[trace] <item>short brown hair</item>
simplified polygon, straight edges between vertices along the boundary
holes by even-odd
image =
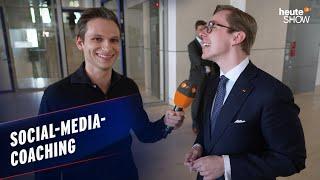
[[[250,54],[250,50],[254,43],[257,31],[257,24],[255,20],[252,16],[245,12],[241,11],[241,10],[230,5],[218,5],[215,10],[213,14],[213,15],[220,11],[221,11],[225,10],[230,12],[231,13],[227,15],[227,19],[226,19],[232,29],[229,29],[229,33],[237,31],[242,31],[246,34],[246,38],[244,40],[241,44],[241,47],[244,52],[248,55]]]
[[[104,19],[113,21],[117,26],[119,29],[120,31],[120,26],[116,16],[112,11],[106,8],[102,7],[98,8],[89,8],[84,11],[81,16],[78,22],[77,23],[77,29],[78,27],[77,36],[80,37],[82,39],[84,39],[85,34],[87,30],[87,23],[91,20],[97,18],[102,18]]]
[[[202,26],[200,25],[204,26],[208,24],[203,20],[197,20],[195,24],[195,30],[197,30],[198,26]]]

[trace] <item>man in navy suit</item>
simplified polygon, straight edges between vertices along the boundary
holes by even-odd
[[[273,180],[280,176],[288,176],[299,172],[305,168],[306,151],[303,130],[298,116],[299,108],[294,102],[293,94],[288,87],[267,73],[261,70],[251,63],[248,57],[256,36],[257,26],[255,19],[247,13],[228,5],[218,5],[211,19],[208,23],[206,31],[203,35],[203,53],[202,58],[214,61],[220,66],[220,77],[209,79],[202,89],[204,95],[201,101],[201,111],[199,115],[202,120],[202,126],[193,146],[185,158],[185,165],[198,172],[198,180],[224,179],[241,180]]]

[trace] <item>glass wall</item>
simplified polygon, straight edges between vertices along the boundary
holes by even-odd
[[[2,8],[0,8],[0,92],[12,91],[13,89],[12,78],[10,70],[10,65],[9,67],[10,62],[9,61],[9,57],[7,53],[8,48],[7,47],[7,43],[5,40],[5,27],[3,27],[4,23],[3,21],[4,21]]]
[[[4,71],[6,75],[7,89],[10,89],[9,83],[10,77],[13,82],[16,89],[42,89],[68,75],[75,71],[83,61],[83,56],[76,46],[76,24],[82,13],[86,8],[103,6],[115,12],[119,18],[120,23],[124,26],[124,32],[122,32],[122,39],[125,44],[122,44],[121,55],[116,62],[114,66],[115,70],[135,80],[139,87],[145,102],[158,102],[164,99],[163,87],[164,87],[162,46],[160,45],[163,41],[161,35],[163,31],[161,7],[161,1],[155,0],[144,1],[94,0],[0,0],[0,6],[3,7],[6,30],[8,35],[9,59],[11,58],[11,62],[12,72]],[[7,58],[2,58],[3,65],[1,68],[10,63],[4,61]],[[5,47],[0,48],[4,51]],[[120,7],[123,3],[124,7]]]
[[[76,24],[79,19],[81,15],[81,11],[79,10],[73,10],[65,11],[65,9],[62,13],[63,22],[64,38],[66,48],[67,64],[68,72],[69,74],[73,72],[77,69],[78,69],[80,65],[84,60],[83,55],[79,50],[76,45],[76,31],[75,33]]]
[[[125,18],[126,49],[126,55],[127,75],[137,83],[144,98],[144,102],[157,102],[164,98],[161,89],[162,82],[161,61],[163,61],[160,57],[160,36],[162,29],[160,26],[160,4],[158,0],[151,0],[149,1],[126,1]]]
[[[64,8],[72,7],[77,8],[82,8],[99,7],[100,5],[100,0],[61,0],[62,6]]]
[[[49,84],[58,80],[61,77],[60,70],[56,34],[56,30],[55,9],[50,0],[7,0],[5,3],[5,13],[7,20],[10,38],[10,44],[13,55],[13,63],[17,86],[18,89],[43,88]]]

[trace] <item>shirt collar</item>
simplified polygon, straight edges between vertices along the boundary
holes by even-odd
[[[71,75],[71,83],[74,84],[86,84],[93,85],[92,81],[90,79],[85,71],[85,62],[83,62],[79,68]],[[116,82],[121,79],[122,75],[121,75],[112,69],[111,81],[111,85],[115,83]]]
[[[201,44],[202,40],[197,36],[196,37],[197,41]]]
[[[247,56],[242,62],[232,69],[225,74],[220,70],[220,76],[224,75],[225,76],[230,80],[234,82],[237,80],[240,75],[244,70],[249,63],[249,59]]]

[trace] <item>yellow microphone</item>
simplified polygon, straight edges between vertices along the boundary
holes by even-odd
[[[175,106],[173,110],[177,112],[177,111],[181,111],[185,108],[186,108],[191,104],[193,99],[194,99],[196,93],[196,89],[197,87],[188,80],[184,80],[179,86],[175,92],[174,101]],[[171,127],[167,126],[165,130],[165,138],[173,129],[173,127]]]

